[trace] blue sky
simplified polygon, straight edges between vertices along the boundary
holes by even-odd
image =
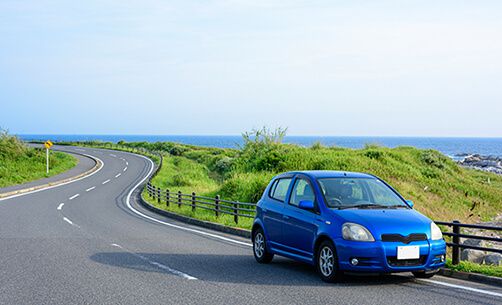
[[[502,136],[502,5],[497,1],[292,1],[258,0],[192,1],[43,1],[1,0],[0,5],[0,126],[14,133],[117,134],[237,134],[263,125],[288,127],[290,135],[403,136]]]

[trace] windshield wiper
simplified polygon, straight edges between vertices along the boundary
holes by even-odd
[[[373,209],[389,209],[406,208],[406,206],[402,205],[390,205],[372,204],[357,204],[359,205],[347,206],[342,206],[338,208],[341,209],[350,209],[354,208],[355,209],[359,208],[362,209],[366,208]]]
[[[353,209],[362,208],[384,208],[388,207],[388,206],[376,204],[357,204],[359,205],[347,206],[342,206],[338,208],[341,209],[348,209],[355,208]]]

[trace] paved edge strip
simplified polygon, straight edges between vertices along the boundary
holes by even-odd
[[[14,191],[3,193],[0,194],[0,198],[4,198],[29,192],[42,189],[49,187],[55,186],[73,181],[90,174],[98,170],[102,165],[100,160],[89,155],[75,152],[71,152],[91,159],[96,163],[94,167],[87,171],[77,175],[73,177],[66,178],[58,181],[52,182],[45,184],[32,187]]]
[[[145,208],[155,213],[186,223],[217,231],[234,235],[247,238],[251,238],[251,231],[244,229],[225,226],[224,225],[197,219],[160,209],[150,204],[144,200],[142,192],[140,192],[139,199],[139,203]]]
[[[475,273],[462,272],[453,270],[447,268],[443,268],[439,270],[438,274],[444,276],[464,280],[485,284],[498,286],[502,288],[502,278],[491,276]]]

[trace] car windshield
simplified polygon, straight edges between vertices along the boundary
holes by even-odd
[[[324,178],[318,180],[327,203],[328,207],[341,209],[350,208],[405,208],[409,207],[405,203],[395,192],[379,179],[373,178]]]

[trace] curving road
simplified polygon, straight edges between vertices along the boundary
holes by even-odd
[[[151,213],[141,208],[136,201],[138,187],[152,171],[153,163],[144,157],[121,152],[84,148],[62,147],[57,149],[89,154],[103,161],[103,168],[86,178],[51,189],[0,200],[0,304],[253,304],[257,303],[286,304],[502,304],[502,288],[450,279],[438,276],[430,280],[416,280],[409,274],[384,276],[348,277],[344,283],[328,284],[321,282],[311,267],[286,259],[276,257],[271,265],[260,265],[255,263],[248,240],[187,225]]]

